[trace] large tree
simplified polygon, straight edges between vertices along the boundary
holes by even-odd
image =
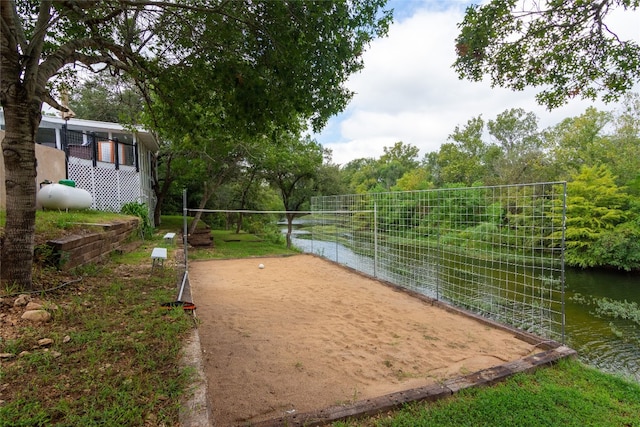
[[[183,0],[176,2],[157,0],[104,0],[98,1],[6,0],[0,4],[0,103],[4,110],[6,133],[2,146],[5,162],[7,207],[2,256],[2,277],[25,289],[30,288],[35,228],[36,163],[34,143],[44,101],[58,110],[66,111],[57,100],[59,85],[76,64],[91,70],[109,69],[113,74],[124,73],[139,82],[165,75],[175,68],[183,70],[189,80],[183,82],[206,80],[210,90],[206,96],[225,109],[223,114],[246,119],[246,126],[257,131],[263,122],[289,120],[294,116],[310,121],[319,129],[330,116],[343,109],[352,94],[343,86],[348,76],[362,67],[361,53],[371,39],[386,32],[391,14],[380,10],[387,0],[333,1],[300,2],[283,0],[263,2],[207,0]],[[181,87],[165,87],[163,97],[180,102]]]
[[[134,85],[118,76],[112,76],[106,73],[102,73],[89,80],[85,81],[77,90],[69,90],[70,101],[69,106],[75,114],[75,118],[118,123],[125,125],[137,124],[139,120],[139,115],[143,111],[144,101],[141,95]]]
[[[620,231],[620,238],[632,239],[637,238],[638,231],[637,227],[628,227],[628,234],[617,228],[626,222],[630,214],[628,207],[630,200],[624,189],[617,186],[613,176],[605,164],[595,167],[582,167],[580,171],[567,186],[567,214],[565,235],[566,241],[566,260],[569,265],[585,268],[605,265],[611,261],[610,256],[604,248],[609,244],[618,245],[610,240],[612,232],[616,230]],[[618,268],[637,268],[637,244],[631,253],[623,257],[632,256],[629,265],[624,261],[617,265]],[[609,242],[604,244],[600,239],[604,238]],[[630,248],[632,242],[628,242]]]
[[[328,154],[319,143],[309,137],[301,138],[296,134],[288,132],[281,132],[277,138],[277,143],[268,150],[264,150],[260,159],[256,159],[256,164],[260,164],[264,179],[280,192],[288,225],[286,237],[287,247],[291,246],[292,223],[295,218],[304,207],[308,208],[311,197],[321,193],[320,185],[326,181],[323,171],[323,162]]]
[[[490,135],[500,151],[491,161],[493,179],[485,181],[489,184],[514,184],[532,182],[537,182],[545,178],[542,172],[545,164],[543,149],[543,140],[538,129],[538,120],[534,113],[519,108],[507,110],[497,116],[495,120],[489,120],[487,126]]]
[[[546,143],[553,161],[552,166],[555,170],[553,179],[570,180],[580,172],[583,167],[589,168],[603,164],[608,156],[607,151],[615,151],[604,132],[607,125],[613,120],[610,113],[599,111],[590,106],[584,113],[576,117],[567,118],[558,124],[546,130],[545,135]]]
[[[618,177],[618,181],[620,185],[627,185],[633,182],[640,183],[640,143],[640,94],[635,93],[626,95],[623,105],[623,109],[616,115],[614,120],[615,130],[611,138],[611,146],[613,149],[608,151],[608,159],[611,165],[612,172]]]
[[[486,176],[487,153],[490,148],[482,139],[485,126],[484,120],[481,116],[470,119],[464,127],[456,126],[453,132],[447,139],[453,142],[442,144],[439,151],[432,156],[432,161],[430,165],[439,185],[447,183],[463,183],[470,186],[475,182],[483,180]]]
[[[460,77],[479,82],[487,74],[494,85],[520,90],[528,86],[542,88],[537,97],[540,103],[550,108],[558,107],[574,97],[593,99],[599,96],[606,101],[616,100],[619,96],[629,91],[640,79],[640,47],[637,40],[625,39],[618,35],[609,18],[613,10],[634,11],[640,7],[640,0],[597,0],[578,1],[492,0],[485,4],[468,6],[463,22],[459,23],[460,32],[456,40],[457,57],[454,66]]]
[[[418,167],[419,163],[417,159],[420,150],[415,146],[398,141],[391,147],[383,147],[384,153],[378,161],[377,170],[378,179],[381,186],[388,192],[405,173]]]
[[[419,163],[417,159],[419,149],[415,146],[398,141],[392,147],[383,147],[384,153],[379,159],[371,158],[362,158],[354,160],[346,164],[341,170],[342,176],[347,186],[357,193],[374,192],[382,192],[389,191],[405,173],[418,167]]]

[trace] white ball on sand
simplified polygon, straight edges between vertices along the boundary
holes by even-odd
[[[264,264],[259,264],[258,267],[260,269],[264,269],[265,268]]]

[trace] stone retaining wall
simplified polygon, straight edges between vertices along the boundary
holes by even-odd
[[[99,228],[100,230],[95,232],[79,235],[71,235],[58,239],[46,242],[53,250],[53,262],[60,270],[69,270],[75,267],[95,262],[99,262],[110,253],[124,246],[127,241],[130,237],[138,232],[138,227],[139,222],[138,218],[110,224],[86,224],[92,228]]]

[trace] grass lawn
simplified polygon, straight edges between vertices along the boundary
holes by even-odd
[[[75,271],[82,279],[54,292],[32,295],[33,299],[47,306],[53,317],[51,321],[43,324],[19,322],[13,317],[15,309],[3,307],[4,320],[16,323],[11,331],[3,331],[0,352],[15,355],[1,361],[0,380],[3,403],[0,407],[0,426],[29,426],[52,425],[80,426],[103,425],[176,425],[180,396],[188,385],[189,372],[178,367],[178,353],[182,346],[182,338],[194,324],[192,319],[181,310],[165,310],[160,303],[175,300],[176,275],[171,266],[159,273],[150,274],[147,254],[144,264],[120,266],[129,255],[115,256],[106,264],[89,266]],[[6,303],[13,302],[16,296],[3,296]],[[147,252],[150,248],[144,244],[136,252]],[[41,339],[50,339],[52,344],[42,345]]]
[[[289,255],[300,252],[293,249],[287,249],[285,243],[284,238],[274,239],[274,236],[257,236],[253,234],[243,232],[235,233],[235,230],[212,230],[214,244],[213,248],[202,248],[190,249],[188,254],[190,260],[207,259],[220,259],[284,255]],[[183,220],[182,216],[163,216],[161,225],[158,229],[164,232],[171,231],[180,233],[183,229]]]
[[[14,289],[0,288],[0,353],[11,354],[0,359],[0,426],[177,426],[180,398],[189,387],[190,371],[178,366],[179,354],[184,338],[194,326],[193,318],[180,309],[165,310],[160,304],[176,299],[177,273],[169,261],[163,269],[151,274],[149,254],[154,246],[164,245],[162,237],[166,231],[182,231],[182,217],[165,217],[151,240],[146,240],[132,253],[112,256],[105,264],[86,266],[75,271],[75,278],[81,279],[55,291],[31,296],[46,306],[53,315],[52,321],[42,324],[30,324],[20,321],[17,309],[13,308]],[[334,423],[335,427],[370,426],[496,426],[506,425],[529,426],[640,426],[640,385],[588,368],[576,361],[564,361],[553,367],[539,370],[533,374],[520,374],[496,386],[464,391],[449,399],[434,403],[415,403],[401,410],[363,419]],[[245,233],[236,234],[232,231],[213,231],[215,248],[189,251],[190,259],[223,258],[293,254],[284,245]],[[97,223],[107,219],[101,216],[81,217],[59,213],[38,217],[40,233],[55,235],[61,232],[56,227],[76,227],[80,222]],[[46,277],[68,281],[69,277],[52,273]],[[173,259],[177,246],[169,246],[169,259]],[[44,345],[42,339],[51,339],[50,343]]]
[[[506,381],[491,387],[468,389],[448,399],[433,403],[417,403],[406,406],[402,410],[360,420],[334,423],[334,427],[366,427],[473,426],[576,426],[640,426],[640,385],[587,367],[575,360],[562,360],[557,365],[539,370],[532,374],[517,374]]]

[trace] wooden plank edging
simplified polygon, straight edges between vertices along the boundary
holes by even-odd
[[[398,408],[410,402],[435,401],[451,396],[459,391],[467,388],[492,385],[502,381],[517,373],[526,372],[531,372],[541,367],[552,365],[564,358],[577,356],[575,350],[565,346],[560,346],[511,362],[506,363],[442,382],[427,386],[406,390],[356,402],[352,404],[335,406],[313,412],[293,414],[258,422],[250,422],[245,425],[255,427],[275,427],[279,426],[302,427],[320,426],[348,418],[356,418],[374,415]]]

